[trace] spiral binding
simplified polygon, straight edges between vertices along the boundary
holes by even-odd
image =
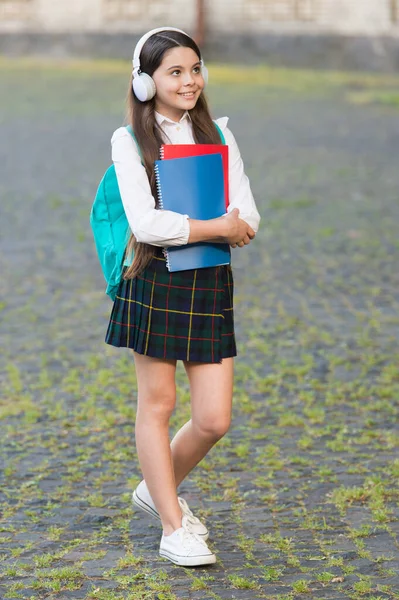
[[[158,199],[159,208],[164,209],[163,204],[162,191],[160,181],[159,173],[159,169],[157,164],[155,164],[154,171],[156,180],[156,184]]]
[[[164,256],[166,260],[166,266],[169,272],[170,270],[170,262],[169,253],[167,248],[162,248],[162,251]]]
[[[163,145],[161,145],[160,150],[160,159],[163,160],[164,160],[164,149]]]
[[[160,209],[163,209],[163,200],[159,174],[159,169],[157,164],[155,164],[154,169],[155,176],[156,180],[156,184],[158,199],[158,204]],[[170,271],[170,263],[168,249],[163,247],[162,250],[164,256],[166,260],[166,266],[169,271]]]

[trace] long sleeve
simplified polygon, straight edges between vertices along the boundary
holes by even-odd
[[[257,232],[258,230],[261,217],[257,209],[251,189],[249,180],[244,170],[244,166],[238,146],[234,136],[230,130],[226,125],[228,120],[227,116],[216,120],[224,133],[226,142],[229,148],[229,190],[230,200],[228,210],[230,213],[234,208],[238,208],[240,212],[239,217],[245,221]]]
[[[190,231],[188,215],[184,215],[171,211],[157,209],[145,169],[143,165],[135,143],[132,137],[124,126],[115,131],[111,139],[112,151],[112,156],[122,201],[129,225],[138,242],[142,242],[157,246],[175,246],[187,244]]]

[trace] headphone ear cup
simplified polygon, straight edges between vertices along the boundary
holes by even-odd
[[[136,96],[141,102],[145,102],[152,99],[156,93],[156,88],[154,80],[146,73],[140,73],[134,77],[132,83],[133,91]]]
[[[209,75],[207,67],[203,64],[201,67],[201,71],[203,79],[204,79],[205,85],[207,84],[209,79]]]

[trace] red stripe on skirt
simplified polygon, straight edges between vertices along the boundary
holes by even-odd
[[[170,337],[180,339],[189,339],[187,336],[170,335],[170,334],[163,333],[159,333],[151,332],[151,335],[165,337]],[[191,337],[190,339],[194,340],[197,341],[211,341],[213,342],[218,341],[213,338],[212,338]],[[110,322],[126,327],[126,324],[113,320]],[[229,333],[223,333],[220,335],[225,336],[230,336],[234,335],[234,331]],[[148,333],[147,329],[137,328],[140,331],[144,333]],[[130,327],[137,327],[134,325],[130,325]]]

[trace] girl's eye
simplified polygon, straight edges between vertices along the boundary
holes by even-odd
[[[201,67],[196,67],[192,70],[197,74],[199,74],[201,71]],[[179,74],[180,74],[181,71],[178,69],[177,69],[172,72],[172,75]]]

